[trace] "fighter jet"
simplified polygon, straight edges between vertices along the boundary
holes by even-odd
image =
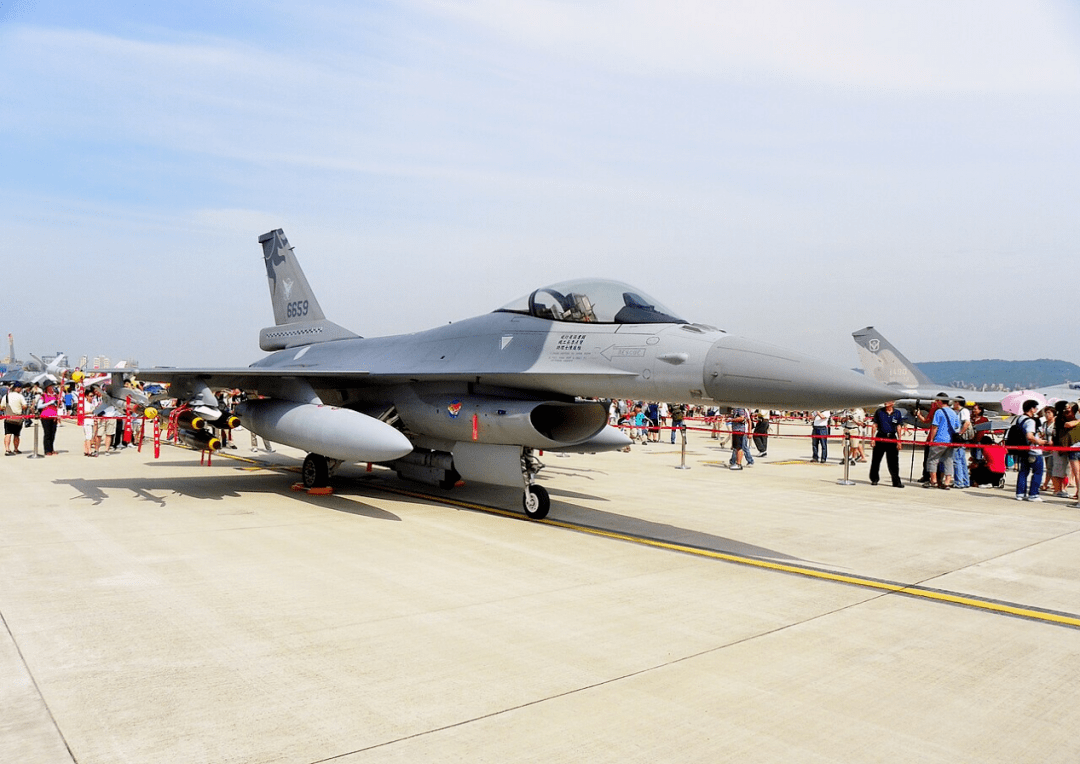
[[[19,382],[28,386],[36,384],[43,385],[47,383],[64,384],[68,381],[81,382],[88,387],[103,383],[111,379],[111,374],[102,374],[88,375],[80,370],[70,368],[65,364],[66,354],[60,353],[51,362],[46,362],[36,355],[30,354],[34,361],[26,364],[19,370],[9,372],[0,377],[0,386],[8,385],[14,382]],[[122,364],[116,368],[123,368]]]
[[[944,397],[950,398],[961,397],[969,402],[978,403],[994,411],[1000,411],[1001,400],[1005,394],[1000,392],[981,392],[934,383],[873,327],[869,326],[852,333],[862,367],[867,377],[888,386],[892,391],[892,399],[902,405],[925,403]]]
[[[0,379],[0,385],[6,385],[17,382],[27,385],[54,383],[60,382],[68,370],[63,363],[66,354],[60,354],[50,362],[46,362],[36,355],[31,354],[34,362],[25,364],[21,369],[7,372]]]
[[[1035,389],[1047,399],[1048,403],[1055,403],[1061,400],[1072,402],[1080,401],[1080,383],[1074,382],[1066,382],[1060,385],[1037,388]]]
[[[867,376],[892,388],[894,399],[900,404],[915,404],[931,401],[939,397],[963,397],[969,402],[976,402],[993,412],[1002,412],[1002,399],[1009,393],[997,392],[983,392],[935,384],[874,328],[868,326],[853,333],[862,367]],[[1061,400],[1074,401],[1080,398],[1080,383],[1063,383],[1065,384],[1032,389],[1052,403]]]
[[[190,414],[183,422],[190,425],[195,416],[213,424],[221,414],[213,390],[238,387],[249,395],[236,411],[244,427],[263,438],[308,451],[301,471],[305,487],[325,487],[335,467],[345,462],[379,463],[395,469],[400,477],[449,487],[461,480],[515,487],[524,492],[523,507],[529,518],[544,518],[551,504],[547,492],[535,482],[539,450],[591,452],[624,447],[630,441],[608,422],[606,398],[755,406],[781,409],[867,405],[883,401],[892,394],[887,386],[806,355],[730,335],[709,325],[689,322],[638,289],[612,280],[581,280],[541,287],[490,313],[418,333],[365,339],[327,319],[281,229],[260,236],[276,325],[260,331],[260,348],[271,354],[244,368],[139,369],[142,380],[166,383]],[[206,438],[186,429],[187,442],[207,444]],[[118,374],[110,391],[121,396]]]

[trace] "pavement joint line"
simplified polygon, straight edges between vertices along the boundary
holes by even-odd
[[[0,620],[17,655],[20,662],[25,670],[26,674],[33,686],[35,692],[44,707],[50,721],[72,762],[78,762],[63,732],[58,723],[54,714],[39,685],[36,677],[27,662],[20,646],[2,612],[0,612]]]
[[[852,607],[854,605],[846,605],[836,610],[820,613],[800,621],[746,636],[733,641],[710,647],[657,664],[646,666],[621,675],[612,677],[520,703],[514,706],[493,711],[470,718],[423,730],[394,739],[372,744],[364,748],[345,752],[311,762],[311,764],[322,764],[347,757],[453,729],[500,716],[527,708],[592,690],[653,672],[671,666],[686,662],[726,649],[790,629]]]
[[[841,573],[825,569],[787,564],[623,533],[585,525],[547,518],[540,520],[531,520],[519,512],[410,490],[358,481],[358,483],[378,490],[426,500],[441,504],[549,526],[605,538],[752,567],[906,596],[1059,626],[1080,629],[1080,615],[973,596],[924,586],[920,584],[908,584]],[[237,455],[220,454],[228,458],[260,464],[253,459]],[[268,469],[286,470],[287,466],[261,464]]]

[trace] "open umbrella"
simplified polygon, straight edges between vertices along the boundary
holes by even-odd
[[[1009,393],[1005,395],[1001,402],[1002,411],[1017,415],[1023,413],[1022,408],[1025,401],[1034,399],[1041,408],[1049,404],[1043,394],[1030,390],[1022,390]]]

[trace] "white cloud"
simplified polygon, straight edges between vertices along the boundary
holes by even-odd
[[[600,64],[614,71],[727,78],[771,76],[865,89],[889,89],[928,92],[1074,92],[1080,88],[1080,57],[1065,9],[1052,2],[1015,3],[1008,0],[970,0],[869,3],[858,0],[819,0],[810,3],[785,0],[667,0],[606,0],[584,3],[567,0],[430,0],[430,8],[557,56]]]
[[[912,355],[946,357],[957,344],[943,325],[971,334],[970,311],[961,303],[938,303],[916,283],[939,263],[996,279],[1020,255],[1038,272],[1076,254],[1078,148],[1074,36],[1052,3],[1009,4],[695,3],[441,2],[272,8],[259,15],[259,34],[241,22],[212,36],[154,26],[71,28],[0,26],[0,141],[9,151],[0,185],[0,220],[11,243],[81,278],[89,261],[107,263],[110,277],[149,270],[154,289],[128,291],[128,310],[156,320],[124,323],[106,333],[151,349],[131,351],[160,363],[234,363],[254,356],[254,332],[269,319],[256,236],[284,227],[332,319],[368,335],[416,330],[497,307],[537,285],[575,276],[605,275],[635,283],[687,316],[785,345],[828,346],[854,361],[847,332],[868,323],[918,326],[927,344],[911,344]],[[1012,341],[1008,316],[993,314],[978,326],[980,342]],[[902,274],[903,299],[881,300],[873,291],[881,274]],[[1038,338],[1052,347],[1069,343],[1067,325],[1050,325]],[[835,286],[823,300],[804,286],[821,273]],[[168,345],[158,327],[186,329],[185,342]],[[30,294],[9,315],[34,315]],[[60,319],[49,331],[86,331]],[[1017,344],[1000,352],[1018,358],[1029,350]],[[192,307],[210,293],[212,310]]]

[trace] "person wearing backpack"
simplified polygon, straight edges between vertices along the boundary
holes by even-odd
[[[1047,441],[1040,435],[1038,419],[1034,416],[1039,406],[1037,401],[1028,399],[1023,404],[1023,414],[1016,423],[1023,432],[1027,443],[1030,447],[1026,453],[1019,452],[1019,471],[1016,492],[1016,500],[1023,501],[1041,502],[1043,498],[1039,497],[1039,488],[1044,469],[1043,453],[1040,446],[1047,445]]]
[[[680,431],[685,439],[686,425],[685,421],[686,413],[686,407],[680,403],[674,403],[669,405],[672,426],[671,433],[671,444],[675,444],[676,440],[676,430]]]
[[[934,413],[929,432],[928,441],[930,445],[927,466],[930,481],[923,486],[929,488],[941,488],[947,490],[952,487],[953,473],[954,445],[961,426],[958,414],[954,408],[944,404]],[[944,470],[939,483],[937,472],[939,461],[942,465]]]

